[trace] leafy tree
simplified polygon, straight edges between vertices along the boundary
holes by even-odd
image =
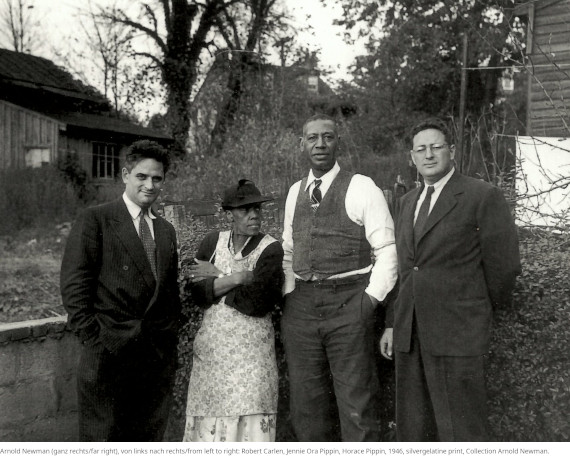
[[[341,0],[345,17],[337,22],[357,37],[368,37],[367,48],[368,54],[358,58],[353,70],[354,84],[351,88],[354,97],[364,100],[364,113],[375,125],[375,130],[366,125],[364,131],[372,133],[371,141],[380,144],[394,145],[396,140],[402,138],[406,130],[417,118],[428,116],[453,117],[459,113],[460,87],[463,47],[461,38],[467,33],[468,43],[467,69],[475,69],[485,64],[489,70],[468,70],[466,110],[476,118],[494,105],[497,95],[497,81],[503,66],[512,65],[514,48],[510,35],[521,31],[519,21],[511,15],[514,1],[488,0],[461,0],[454,2],[444,2],[437,0],[408,0],[365,2],[354,0]]]

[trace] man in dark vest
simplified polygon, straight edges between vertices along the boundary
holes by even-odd
[[[374,353],[374,310],[393,288],[397,275],[397,265],[393,222],[383,193],[370,178],[340,169],[336,160],[339,138],[335,121],[326,115],[315,115],[305,122],[299,148],[309,159],[311,166],[308,176],[291,186],[286,202],[283,238],[285,283],[285,307],[282,322],[282,331],[289,373],[292,423],[299,441],[334,441],[335,417],[330,410],[338,410],[343,441],[379,441],[379,420],[377,410],[378,383]],[[375,263],[371,262],[371,250],[374,254]],[[336,399],[336,408],[331,404]]]

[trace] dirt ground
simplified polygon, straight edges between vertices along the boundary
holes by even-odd
[[[8,323],[33,319],[61,316],[65,314],[61,301],[59,290],[59,272],[67,228],[62,226],[46,229],[27,230],[12,236],[0,236],[0,323]]]

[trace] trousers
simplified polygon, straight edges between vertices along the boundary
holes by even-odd
[[[312,282],[297,281],[295,289],[285,297],[285,305],[281,327],[289,375],[291,419],[295,433],[299,441],[335,441],[335,417],[340,420],[340,432],[342,441],[380,441],[380,431],[378,405],[378,392],[379,388],[374,349],[374,308],[368,296],[364,291],[367,281],[366,276],[358,281]]]
[[[396,428],[397,440],[418,442],[423,441],[459,441],[468,442],[489,440],[487,430],[487,400],[484,373],[484,356],[434,356],[423,350],[417,331],[417,325],[414,318],[410,352],[395,352],[396,384]]]
[[[147,343],[143,342],[130,346],[116,354],[109,351],[99,342],[89,344],[83,344],[79,362],[77,381],[78,391],[79,425],[79,441],[162,441],[166,427],[172,398],[172,391],[176,366],[176,352],[158,353]]]

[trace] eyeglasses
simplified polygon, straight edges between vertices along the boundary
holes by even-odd
[[[419,146],[416,148],[411,150],[412,153],[422,154],[426,152],[428,149],[433,153],[437,153],[444,149],[445,147],[449,145],[450,144],[441,144],[437,143],[439,144],[423,145]]]

